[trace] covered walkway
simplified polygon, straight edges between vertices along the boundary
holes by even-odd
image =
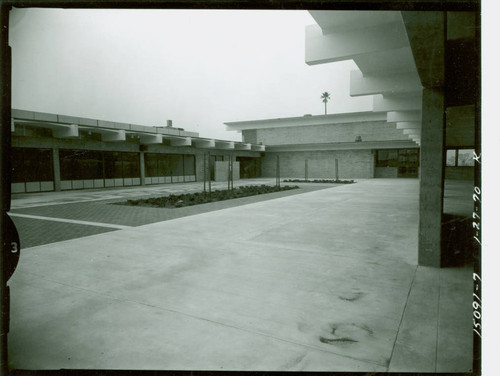
[[[149,369],[317,371],[466,372],[472,368],[472,322],[471,318],[472,268],[434,268],[417,266],[419,188],[417,179],[372,179],[353,184],[295,195],[26,249],[22,254],[18,268],[9,283],[12,295],[9,346],[11,367],[23,369]]]

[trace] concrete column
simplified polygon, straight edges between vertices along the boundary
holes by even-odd
[[[423,93],[421,143],[420,156],[421,166],[420,187],[419,234],[418,261],[419,265],[441,267],[441,227],[443,207],[444,175],[444,136],[445,118],[444,95],[442,91],[438,89],[424,88]]]
[[[144,151],[140,151],[140,176],[141,186],[145,186],[145,162]]]
[[[53,159],[53,167],[54,185],[54,189],[56,192],[61,191],[61,184],[60,169],[59,148],[54,148],[52,149],[53,153],[52,155]]]

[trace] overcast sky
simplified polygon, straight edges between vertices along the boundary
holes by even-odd
[[[166,119],[172,119],[174,126],[197,132],[204,137],[240,140],[240,134],[226,131],[223,122],[324,114],[324,105],[320,97],[325,90],[331,93],[332,99],[328,105],[328,113],[371,110],[370,98],[349,98],[349,71],[357,68],[352,61],[309,66],[304,61],[304,27],[315,22],[307,11],[125,10],[68,10],[31,8],[11,11],[10,41],[13,63],[12,103],[14,108],[147,125],[166,125]]]

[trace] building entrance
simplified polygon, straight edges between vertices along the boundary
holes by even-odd
[[[261,162],[260,158],[244,157],[236,157],[236,161],[240,162],[240,177],[244,179],[255,178],[261,177],[261,171],[260,162]]]
[[[419,158],[419,149],[415,148],[416,149],[387,149],[377,150],[376,164],[376,168],[382,167],[389,171],[385,171],[386,176],[379,176],[383,177],[414,178],[418,178]]]

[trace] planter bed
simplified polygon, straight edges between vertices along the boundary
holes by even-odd
[[[283,181],[285,182],[304,183],[320,183],[341,184],[351,184],[356,182],[353,180],[344,180],[324,179],[307,180],[299,179],[287,179]]]
[[[232,190],[215,190],[210,193],[206,192],[192,193],[183,194],[149,198],[145,199],[127,200],[126,202],[120,202],[115,204],[134,206],[142,206],[162,208],[176,208],[226,200],[282,191],[300,188],[297,186],[283,186],[279,187],[273,186],[261,185],[259,186],[244,186],[235,188]]]

